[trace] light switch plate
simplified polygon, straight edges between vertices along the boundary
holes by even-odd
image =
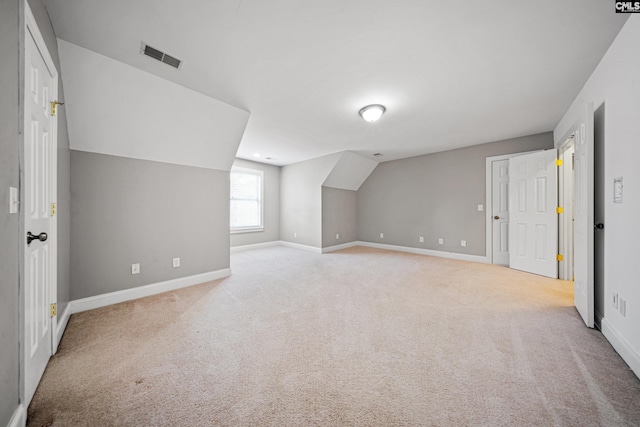
[[[480,211],[483,211],[484,209],[484,208],[482,204],[479,204],[477,208],[479,212]]]

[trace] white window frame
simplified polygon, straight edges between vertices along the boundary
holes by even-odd
[[[260,226],[240,227],[230,227],[231,234],[243,233],[258,232],[264,231],[264,172],[260,170],[240,167],[232,167],[230,174],[230,186],[231,184],[231,173],[239,173],[255,175],[260,176]],[[231,203],[231,192],[229,200]]]

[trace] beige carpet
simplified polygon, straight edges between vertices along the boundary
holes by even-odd
[[[597,330],[586,329],[572,305],[572,284],[489,265],[362,248],[321,255],[280,247],[238,253],[232,256],[233,276],[227,279],[72,316],[57,355],[52,358],[28,411],[29,426],[287,426],[310,425],[343,426],[466,426],[640,426],[640,382]]]

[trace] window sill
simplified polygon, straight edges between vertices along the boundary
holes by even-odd
[[[258,232],[262,232],[264,231],[264,227],[253,227],[249,228],[243,228],[231,229],[230,232],[232,234],[249,233]]]

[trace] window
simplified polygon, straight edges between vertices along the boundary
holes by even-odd
[[[239,168],[232,168],[230,175],[230,224],[231,232],[242,232],[263,231],[263,172],[258,170]]]

